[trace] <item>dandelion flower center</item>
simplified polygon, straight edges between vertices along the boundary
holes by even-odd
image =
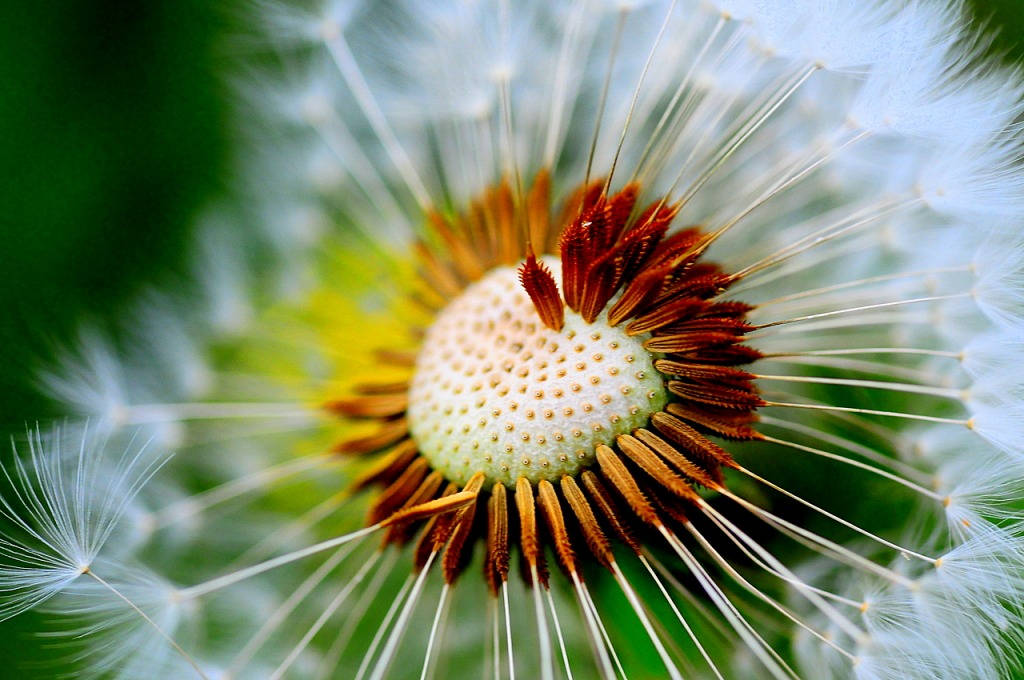
[[[688,511],[706,506],[697,489],[725,492],[724,469],[738,468],[730,453],[710,439],[756,440],[756,411],[763,403],[753,383],[755,376],[737,367],[758,360],[759,352],[745,344],[750,305],[721,298],[737,278],[702,257],[714,237],[695,225],[669,231],[679,207],[662,198],[640,208],[638,184],[609,195],[603,179],[581,187],[555,218],[548,196],[547,174],[541,173],[523,203],[533,208],[519,214],[509,185],[500,183],[460,215],[433,214],[419,248],[422,301],[436,311],[416,354],[386,353],[384,360],[410,368],[409,380],[356,387],[356,394],[330,402],[327,407],[342,416],[378,420],[378,431],[339,443],[338,452],[375,457],[354,487],[384,486],[369,510],[368,523],[392,525],[385,542],[402,545],[419,533],[415,557],[421,569],[441,552],[445,580],[452,584],[467,565],[473,542],[486,544],[485,577],[493,594],[503,589],[509,574],[510,524],[519,527],[519,546],[530,583],[547,583],[544,549],[551,546],[568,572],[576,572],[575,551],[563,517],[570,511],[586,536],[586,548],[605,567],[616,570],[598,513],[614,528],[631,523],[619,502],[660,533],[669,517],[684,522]],[[470,504],[418,527],[422,507],[440,513],[469,497]],[[619,537],[637,551],[640,547],[624,529]]]
[[[542,479],[553,481],[594,464],[596,445],[611,445],[616,438],[646,424],[651,416],[669,401],[662,375],[654,368],[655,357],[642,347],[645,336],[629,336],[622,327],[609,327],[604,312],[590,324],[573,310],[567,310],[560,331],[544,326],[512,267],[498,267],[470,287],[439,314],[424,340],[410,388],[409,427],[422,455],[449,480],[463,485],[476,471],[484,471],[489,485],[499,481],[513,486],[521,476],[535,484]],[[544,262],[558,275],[557,259],[547,257]]]

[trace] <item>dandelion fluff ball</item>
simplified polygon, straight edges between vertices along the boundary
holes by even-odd
[[[238,109],[246,147],[233,196],[198,222],[193,281],[148,294],[111,337],[88,325],[39,382],[85,428],[80,434],[35,432],[0,478],[0,618],[45,607],[68,649],[61,674],[130,678],[670,677],[675,678],[1013,678],[1021,669],[1024,588],[1022,386],[1024,207],[1020,75],[989,63],[958,2],[491,2],[253,3]]]

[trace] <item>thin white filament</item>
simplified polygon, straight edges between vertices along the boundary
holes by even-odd
[[[491,613],[490,621],[491,635],[491,641],[488,656],[492,657],[493,667],[493,676],[494,680],[500,680],[501,674],[501,642],[499,612],[499,601],[497,597],[493,597],[489,602]]]
[[[445,583],[442,588],[438,603],[432,623],[427,646],[424,656],[424,661],[420,676],[420,680],[427,680],[429,674],[437,653],[434,648],[438,633],[441,628],[441,622],[446,615],[448,602],[448,597],[451,587],[448,583]]]
[[[430,195],[405,150],[397,138],[365,79],[343,35],[339,32],[326,41],[330,54],[375,133],[380,140],[388,156],[421,207],[426,213],[431,207]]]
[[[395,658],[398,646],[406,631],[408,623],[421,595],[429,569],[438,553],[434,550],[428,558],[423,568],[417,577],[381,654],[371,676],[371,680],[381,680],[389,669]]]
[[[715,561],[738,583],[749,592],[793,623],[852,661],[856,660],[854,656],[831,641],[824,635],[807,624],[785,607],[752,584],[737,571],[691,523],[686,527]],[[811,590],[802,593],[810,599],[815,606],[841,626],[848,633],[858,637],[863,633],[844,617],[818,598],[810,598]],[[703,510],[726,535],[730,533],[719,521],[720,515]],[[794,576],[790,582],[802,591],[802,582]]]
[[[864,604],[811,585],[794,576],[790,577],[770,566],[747,547],[746,544],[729,531],[712,516],[712,521],[719,526],[734,545],[753,563],[766,572],[789,584],[833,601],[858,609]]]
[[[916,348],[892,347],[869,347],[865,348],[831,349],[827,350],[806,350],[790,352],[776,352],[764,354],[763,358],[789,357],[822,357],[869,354],[901,354],[927,356],[945,358],[961,359],[963,353],[959,352]]]
[[[673,680],[682,680],[682,676],[675,663],[669,655],[660,638],[655,631],[641,602],[618,565],[619,564],[612,562],[612,570],[615,578],[645,630],[667,670]]]
[[[299,657],[316,635],[337,611],[356,587],[362,582],[368,571],[375,566],[381,555],[381,551],[376,551],[360,568],[358,572],[347,582],[343,588],[328,605],[303,637],[295,646],[270,677],[270,680],[279,680]]]
[[[945,388],[896,382],[812,376],[772,375],[758,374],[754,377],[760,380],[855,387],[884,390],[923,395],[959,400],[964,396],[962,390],[951,388]]]
[[[658,47],[668,27],[670,19],[676,8],[679,0],[672,0],[658,33],[652,45],[645,63],[639,76],[622,129],[619,140],[605,183],[605,192],[608,191],[631,123],[642,87]]]
[[[722,639],[732,644],[740,642],[735,635],[733,630],[722,621],[720,616],[710,610],[708,606],[694,595],[689,588],[683,585],[668,567],[649,551],[645,550],[642,554],[643,558],[651,563],[660,574],[687,603],[689,607],[701,614],[707,624],[713,627]]]
[[[345,626],[340,629],[331,647],[320,665],[316,680],[325,680],[334,675],[339,662],[353,636],[354,631],[362,621],[371,606],[376,600],[379,593],[396,562],[399,554],[397,551],[389,551],[384,564],[374,575],[373,579],[364,591],[346,619]],[[411,577],[406,583],[411,583]]]
[[[135,425],[192,420],[220,420],[241,419],[294,418],[313,419],[321,413],[316,408],[298,403],[265,403],[193,402],[189,403],[147,404],[122,407],[117,413],[119,425]]]
[[[511,73],[504,71],[498,75],[500,108],[502,113],[503,143],[503,152],[506,162],[506,173],[514,179],[516,205],[522,206],[524,201],[523,181],[516,153],[515,132],[513,120],[511,86]],[[501,39],[506,50],[509,42],[509,6],[507,0],[502,0],[500,7]],[[529,234],[528,228],[525,232],[528,240]]]
[[[757,209],[779,194],[808,176],[815,170],[823,165],[847,148],[860,141],[869,135],[869,131],[863,131],[834,149],[829,153],[813,162],[798,172],[786,178],[778,180],[774,185],[759,196],[755,201],[722,227],[722,231],[731,229],[738,223]]]
[[[711,167],[698,178],[683,195],[682,202],[688,202],[711,179],[718,170],[781,106],[818,70],[818,66],[812,66],[807,71],[795,78],[795,82],[773,101],[769,101],[766,105],[768,109],[758,112],[753,120],[745,123],[737,138],[731,141],[724,151],[719,151],[717,159],[713,159]],[[725,229],[720,229],[712,234],[710,241],[724,233]]]
[[[225,673],[230,677],[237,677],[240,671],[245,667],[252,657],[304,599],[355,549],[356,544],[350,544],[342,547],[332,555],[292,593],[270,616],[250,639],[231,663]]]
[[[502,582],[502,598],[507,649],[509,672],[509,676],[510,680],[514,680],[515,676],[514,655],[510,609],[509,589],[507,580]]]
[[[968,426],[970,422],[966,420],[916,414],[849,407],[833,406],[818,404],[807,404],[788,402],[765,401],[765,406],[818,410],[842,413],[854,413],[889,417],[957,425]]]
[[[383,180],[377,168],[365,154],[341,119],[331,106],[329,117],[323,121],[311,116],[309,122],[314,130],[321,138],[339,162],[339,167],[346,169],[347,173],[374,207],[384,216],[386,224],[397,225],[408,225],[408,218],[404,216],[393,193]]]
[[[595,128],[590,147],[584,180],[583,188],[589,184],[600,133],[601,124],[611,84],[614,66],[629,9],[623,6],[619,11],[607,65],[605,79],[599,101],[595,124]]]
[[[379,523],[351,533],[321,542],[300,550],[283,555],[246,568],[179,591],[179,596],[184,600],[197,598],[277,568],[361,538],[371,534],[381,528]]]
[[[969,267],[963,266],[935,268],[875,276],[813,289],[809,289],[763,302],[757,304],[758,308],[762,308],[806,298],[817,298],[827,294],[848,289],[885,282],[931,276],[938,274],[969,272]]]
[[[642,553],[637,556],[657,586],[663,597],[669,605],[675,616],[682,626],[702,657],[709,666],[718,680],[725,680],[718,668],[689,624],[683,616],[661,580],[647,558]]]
[[[549,120],[547,136],[544,149],[544,166],[550,168],[554,166],[561,140],[561,122],[568,100],[571,95],[570,86],[574,84],[574,79],[570,79],[571,56],[569,47],[580,44],[577,38],[587,10],[587,3],[583,0],[575,0],[562,40],[550,98],[554,102]]]
[[[929,281],[902,280],[889,282],[868,287],[851,288],[827,293],[814,297],[795,299],[765,307],[760,304],[747,315],[753,322],[766,315],[765,310],[771,310],[774,319],[792,317],[823,310],[834,310],[864,304],[871,304],[885,300],[901,300],[934,293],[934,285]]]
[[[544,680],[553,680],[554,672],[550,641],[544,609],[539,590],[542,586],[540,582],[536,565],[531,565],[530,571],[531,575],[532,593],[537,629],[540,658],[541,676]]]
[[[678,116],[683,116],[687,108],[686,103],[678,112],[676,108],[684,93],[688,90],[697,67],[702,61],[725,25],[726,19],[720,17],[715,26],[694,58],[655,128],[649,136],[645,146],[640,156],[630,182],[636,181],[640,174],[641,168],[643,168],[663,129],[671,117]],[[674,128],[676,123],[672,123]]]
[[[786,365],[824,367],[834,368],[849,372],[884,376],[907,382],[923,384],[943,384],[948,378],[948,374],[932,370],[917,369],[885,362],[846,358],[841,356],[800,356],[798,351],[784,356],[782,354],[760,357],[759,362],[773,362]]]
[[[576,593],[587,624],[591,641],[598,655],[598,659],[602,673],[605,678],[612,679],[616,677],[615,669],[617,669],[620,676],[626,678],[622,665],[607,633],[606,629],[586,586],[574,571],[571,575]],[[614,660],[615,670],[611,667]]]
[[[909,208],[920,203],[920,199],[906,199],[901,202],[889,199],[876,202],[848,215],[808,235],[790,243],[786,246],[754,263],[736,272],[734,278],[742,280],[759,271],[776,266],[796,256],[854,232],[883,218]]]
[[[208,677],[193,658],[148,615],[145,612],[113,586],[96,574],[91,571],[84,572],[110,591],[117,597],[130,607],[134,611],[165,640],[169,643],[172,647],[196,672],[203,680],[209,680]]]
[[[361,680],[369,669],[370,664],[380,644],[392,621],[397,614],[401,604],[416,580],[415,574],[410,573],[403,584],[381,622],[370,645],[368,646],[356,675],[356,680]]]
[[[694,575],[719,610],[755,656],[764,664],[769,673],[778,680],[782,680],[786,678],[799,680],[797,675],[788,666],[771,646],[761,637],[728,599],[724,593],[690,552],[664,525],[658,525],[658,529],[665,539]]]
[[[941,501],[944,497],[937,493],[899,475],[847,457],[836,453],[764,435],[764,440],[784,446],[809,453],[855,467],[880,476],[903,486],[915,492],[931,499]],[[804,431],[798,424],[769,417],[763,417],[761,422],[799,431]],[[894,459],[887,460],[882,456],[878,456],[880,463],[888,465],[894,465],[901,462]]]
[[[569,680],[573,679],[567,648],[564,639],[552,592],[549,588],[546,592],[548,603],[554,625],[560,652],[566,673]]]
[[[351,492],[348,488],[333,495],[304,513],[294,520],[276,529],[251,547],[230,563],[228,569],[236,569],[255,561],[259,561],[265,559],[291,540],[301,535],[324,519],[335,510],[350,497]]]
[[[832,541],[783,519],[735,495],[730,495],[730,498],[767,523],[773,525],[789,534],[794,534],[803,538],[834,553],[844,561],[852,566],[856,566],[909,589],[914,589],[913,582],[901,574],[881,566],[846,548]]]
[[[923,297],[905,300],[893,301],[830,311],[782,320],[759,325],[758,330],[805,321],[827,318],[839,315],[850,314],[873,310],[895,307],[912,304],[960,299],[971,297],[971,293],[963,293],[948,295]]]
[[[789,336],[787,343],[792,342],[792,336],[810,337],[820,340],[821,331],[849,329],[861,331],[870,326],[887,326],[897,328],[908,328],[915,325],[935,326],[935,315],[925,310],[915,312],[901,310],[873,313],[862,312],[855,315],[845,315],[829,319],[806,322],[798,324],[778,326],[772,329],[752,331],[746,335],[746,339],[759,340]]]
[[[776,575],[795,586],[810,602],[854,639],[860,641],[865,633],[858,628],[843,615],[825,602],[818,596],[831,596],[831,594],[806,584],[768,551],[709,504],[703,501],[702,510],[738,546],[741,541],[771,566],[762,566],[765,570]],[[859,609],[862,604],[837,596],[833,596],[835,600]]]
[[[331,461],[332,457],[326,454],[316,454],[306,457],[289,460],[274,466],[253,472],[184,499],[175,502],[151,514],[155,528],[162,528],[173,522],[181,521],[199,514],[215,506],[250,492],[265,489],[276,483],[292,476],[318,467],[323,463]]]
[[[700,98],[694,95],[701,88],[695,88],[688,96],[682,108],[674,114],[670,130],[663,137],[676,140],[675,143],[662,145],[653,156],[654,160],[649,162],[648,167],[644,171],[644,182],[648,178],[660,175],[674,154],[678,152],[677,145],[679,140],[685,139],[683,133],[689,120],[688,116],[700,105]],[[672,184],[670,193],[675,190],[694,160],[712,135],[712,130],[717,129],[719,124],[739,98],[742,87],[738,87],[730,99],[722,104],[712,120],[705,124],[705,128],[699,139],[690,143],[689,153],[679,166],[679,170]],[[726,47],[722,50],[722,54],[728,54],[737,43],[739,32],[735,32]],[[756,109],[764,101],[757,105],[753,105],[748,109]],[[667,195],[658,208],[668,200]],[[737,120],[743,116],[736,116]]]

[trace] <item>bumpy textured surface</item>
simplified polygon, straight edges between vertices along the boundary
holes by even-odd
[[[423,455],[452,482],[463,483],[476,471],[483,470],[491,483],[501,481],[512,486],[521,475],[536,483],[542,479],[555,480],[593,462],[595,445],[613,443],[616,436],[646,424],[650,415],[665,406],[667,397],[662,375],[652,366],[655,357],[641,347],[646,335],[630,337],[619,327],[610,329],[603,314],[590,324],[568,309],[563,329],[557,332],[543,326],[513,267],[500,267],[469,288],[441,312],[427,334],[410,391],[409,428]],[[558,261],[546,258],[545,263],[557,273]]]

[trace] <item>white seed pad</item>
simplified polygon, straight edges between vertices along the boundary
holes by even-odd
[[[656,357],[641,346],[647,336],[628,337],[621,327],[609,328],[604,312],[591,325],[566,307],[564,328],[557,332],[545,327],[519,281],[516,267],[500,267],[491,271],[442,310],[425,336],[411,385],[408,416],[411,433],[422,455],[451,481],[463,485],[477,470],[487,474],[487,486],[500,481],[512,487],[521,476],[535,483],[545,478],[553,482],[595,463],[597,444],[611,445],[617,436],[647,424],[651,415],[664,407],[668,399],[662,376],[652,365]],[[555,258],[545,258],[545,263],[560,281],[560,266]]]

